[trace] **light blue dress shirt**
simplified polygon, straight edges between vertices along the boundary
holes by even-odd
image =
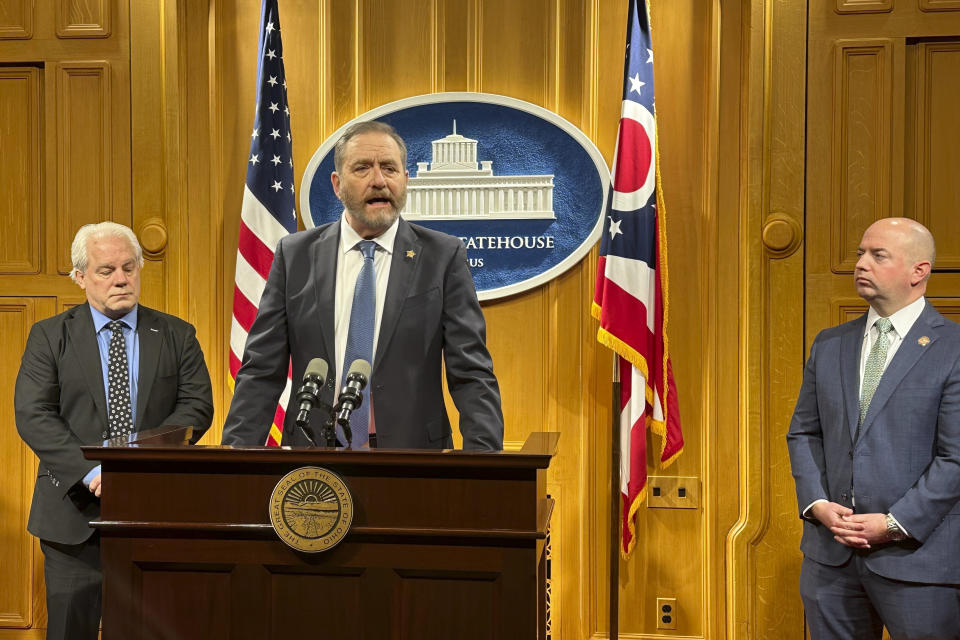
[[[130,389],[130,396],[133,421],[136,425],[137,397],[137,380],[139,369],[139,339],[136,331],[137,327],[138,308],[136,305],[129,313],[119,319],[124,325],[123,330],[128,366]],[[112,320],[91,306],[90,309],[96,333],[101,362],[102,376],[108,414],[109,407],[108,358],[109,344],[112,337],[112,332],[107,326]],[[101,465],[92,468],[83,479],[83,483],[88,486],[93,479],[101,472]]]

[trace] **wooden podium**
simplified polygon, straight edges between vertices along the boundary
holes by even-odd
[[[533,433],[518,452],[480,453],[462,451],[290,449],[188,446],[193,430],[168,427],[141,433],[134,439],[84,449],[85,456],[102,462],[103,488],[101,518],[92,524],[101,534],[104,579],[103,640],[336,639],[530,639],[546,637],[545,540],[553,503],[545,494],[546,470],[556,449],[558,433]],[[342,476],[353,497],[353,526],[339,545],[325,552],[303,554],[280,541],[269,520],[269,499],[276,484],[286,473],[304,466],[321,467]]]

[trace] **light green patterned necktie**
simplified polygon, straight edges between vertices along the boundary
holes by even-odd
[[[893,328],[891,321],[887,318],[879,318],[874,322],[879,334],[870,351],[865,365],[860,404],[860,410],[858,428],[859,434],[859,424],[862,424],[885,368],[890,339],[888,335]]]

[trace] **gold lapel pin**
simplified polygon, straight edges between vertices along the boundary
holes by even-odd
[[[406,253],[406,258],[411,259],[415,257],[416,253],[414,250],[407,250]]]
[[[924,346],[924,347],[930,343],[930,338],[926,336],[922,336],[917,341],[920,346]]]

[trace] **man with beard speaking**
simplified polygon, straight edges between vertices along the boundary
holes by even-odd
[[[485,323],[468,266],[465,248],[458,238],[411,224],[398,216],[405,203],[408,178],[406,144],[389,124],[370,120],[351,125],[335,145],[332,187],[346,209],[339,221],[284,237],[279,243],[257,315],[249,333],[222,437],[224,445],[263,445],[287,377],[290,357],[295,388],[299,386],[309,361],[319,357],[329,364],[330,374],[318,397],[332,405],[351,365],[356,359],[371,363],[372,370],[361,405],[349,416],[353,447],[442,449],[452,447],[451,430],[442,395],[441,370],[445,367],[449,390],[459,412],[464,449],[501,450],[503,439],[503,421],[499,389],[485,341]],[[281,445],[301,446],[310,443],[295,423],[299,405],[294,392],[287,407]],[[327,415],[316,409],[311,416],[312,432],[319,437]],[[345,445],[345,434],[338,429],[340,443]]]

